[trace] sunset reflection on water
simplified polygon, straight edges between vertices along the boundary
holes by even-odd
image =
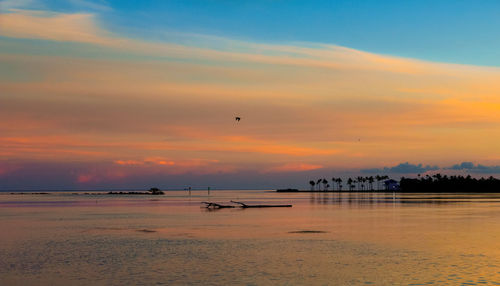
[[[186,191],[167,192],[165,196],[122,196],[51,193],[47,195],[13,194],[0,194],[0,225],[2,232],[0,239],[0,285],[116,285],[253,284],[258,285],[285,284],[380,285],[395,284],[400,285],[419,284],[454,285],[462,283],[500,285],[500,194],[439,194],[347,193],[279,193],[267,191],[214,191],[209,197],[206,192],[193,191],[190,197]],[[225,209],[210,211],[202,207],[201,201],[225,203],[235,199],[249,203],[293,204],[293,208]]]

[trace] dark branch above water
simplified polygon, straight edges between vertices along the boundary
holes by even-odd
[[[288,204],[273,205],[269,204],[270,205],[265,204],[253,205],[249,205],[245,203],[241,202],[234,201],[230,201],[233,203],[240,204],[241,207],[244,208],[258,208],[275,207],[292,207],[292,205]]]
[[[281,204],[275,205],[277,204],[270,205],[272,204],[259,204],[253,205],[235,201],[229,201],[232,203],[237,204],[239,208],[261,208],[282,207],[292,207],[292,205],[288,204]],[[237,206],[233,205],[227,205],[211,202],[200,202],[206,205],[204,206],[209,209],[234,208]]]

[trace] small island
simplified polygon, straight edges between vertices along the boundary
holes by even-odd
[[[113,195],[164,195],[164,192],[161,190],[155,187],[154,188],[150,188],[148,191],[144,192],[137,192],[133,191],[127,192],[119,191],[121,192],[115,192],[111,191],[106,194]]]
[[[325,178],[321,178],[317,180],[310,180],[309,183],[311,187],[310,190],[300,190],[291,188],[283,189],[277,189],[276,192],[290,193],[297,192],[312,192],[316,193],[335,192],[389,192],[412,193],[500,193],[500,180],[491,176],[487,178],[474,178],[470,175],[465,176],[459,175],[442,175],[438,173],[433,175],[427,175],[423,176],[418,174],[417,178],[409,178],[401,177],[399,181],[392,179],[385,175],[383,176],[378,175],[376,176],[349,178],[346,180],[347,188],[343,188],[342,182],[342,178],[332,178],[331,183]]]
[[[286,189],[278,189],[277,192],[299,192],[299,190],[297,189],[288,188]]]

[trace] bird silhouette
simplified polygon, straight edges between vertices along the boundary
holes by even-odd
[[[241,119],[240,117],[235,117],[235,120],[239,122]]]

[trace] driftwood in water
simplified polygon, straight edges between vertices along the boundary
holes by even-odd
[[[242,202],[230,201],[233,203],[240,204],[241,208],[258,208],[275,207],[292,207],[292,205],[259,205],[248,205]]]
[[[244,208],[259,208],[278,207],[292,207],[292,205],[284,205],[286,204],[278,205],[249,205],[242,202],[231,201],[231,202],[240,205],[237,207]],[[232,205],[226,205],[210,202],[202,202],[200,203],[204,203],[206,208],[211,209],[231,208],[236,208],[236,206]]]
[[[223,208],[235,208],[235,206],[231,205],[224,205],[216,203],[208,202],[201,202],[204,203],[206,208],[218,209]]]
[[[275,191],[280,192],[299,192],[299,190],[297,189],[287,188],[289,189],[278,189]]]

